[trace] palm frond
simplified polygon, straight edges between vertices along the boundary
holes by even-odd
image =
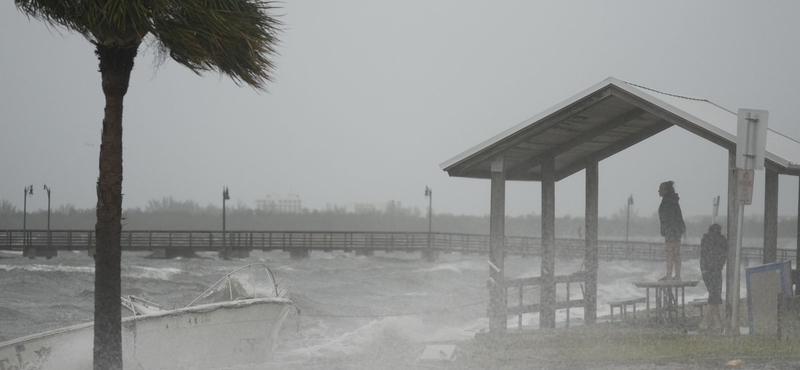
[[[78,32],[90,40],[105,45],[127,45],[140,42],[152,28],[152,22],[148,2],[131,0],[123,1],[101,0],[15,0],[16,7],[29,16],[43,21],[51,25],[64,28],[68,30]]]
[[[257,89],[263,89],[266,82],[271,80],[271,72],[274,67],[271,59],[276,54],[277,36],[281,22],[269,14],[274,8],[269,1],[257,0],[15,0],[17,7],[26,14],[50,24],[80,33],[92,41],[105,46],[136,47],[149,33],[155,40],[155,46],[162,57],[168,56],[198,74],[207,71],[217,71],[230,77],[238,84],[245,83]]]
[[[269,13],[273,8],[270,3],[257,0],[215,0],[209,1],[177,0],[175,1],[154,3],[152,10],[153,18],[153,26],[152,33],[158,42],[159,52],[170,57],[177,62],[189,68],[196,73],[215,70],[232,78],[237,84],[244,83],[258,89],[263,89],[265,82],[270,80],[273,66],[271,59],[276,53],[278,27],[282,24]]]
[[[60,27],[83,34],[86,37],[88,33],[88,28],[83,19],[85,3],[79,0],[15,0],[15,4],[19,10],[29,16],[42,21],[52,26]]]

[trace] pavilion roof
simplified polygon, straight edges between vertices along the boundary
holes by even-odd
[[[541,177],[541,164],[545,158],[554,157],[556,181],[583,169],[589,163],[607,158],[672,126],[676,125],[727,149],[736,151],[737,114],[707,100],[666,93],[610,77],[601,82],[525,121],[442,163],[440,167],[453,177],[490,178],[492,159],[503,155],[507,180],[538,181]],[[765,166],[783,174],[800,175],[800,142],[769,129],[766,143]]]

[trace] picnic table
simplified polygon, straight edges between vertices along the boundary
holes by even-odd
[[[635,281],[631,283],[637,287],[646,289],[646,308],[650,310],[650,289],[654,289],[655,299],[655,312],[659,322],[665,322],[674,316],[677,320],[678,314],[678,308],[680,307],[683,318],[685,318],[685,287],[694,287],[698,285],[699,281],[695,280],[660,280],[658,281]]]

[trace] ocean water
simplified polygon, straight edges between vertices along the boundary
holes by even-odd
[[[215,253],[201,253],[199,258],[160,260],[145,258],[149,253],[124,252],[122,264],[122,293],[136,295],[155,302],[166,308],[183,307],[226,273],[245,264],[262,262],[270,267],[279,283],[279,289],[286,291],[299,310],[288,317],[283,326],[273,362],[256,368],[402,368],[402,364],[412,364],[427,344],[454,344],[474,337],[476,333],[487,329],[488,266],[484,255],[442,254],[436,262],[424,262],[418,253],[376,253],[370,257],[341,252],[312,252],[310,259],[292,260],[286,252],[254,252],[246,259],[227,261],[218,259]],[[0,342],[43,331],[93,320],[93,295],[94,261],[83,252],[62,252],[54,259],[28,259],[15,252],[0,251]],[[656,279],[663,275],[664,264],[660,262],[636,261],[600,261],[598,289],[598,316],[609,314],[607,301],[645,294],[630,283],[635,280]],[[506,276],[514,277],[539,276],[540,260],[536,257],[508,256],[506,263]],[[584,261],[577,259],[557,260],[556,275],[563,275],[578,271]],[[698,260],[688,260],[683,263],[683,278],[701,280]],[[686,300],[705,297],[707,293],[701,281],[697,288],[686,288]],[[538,323],[538,314],[523,315],[523,325],[534,328]],[[525,292],[525,303],[538,301],[538,292],[533,289]],[[581,299],[581,290],[579,284],[571,284],[571,299]],[[583,309],[571,309],[571,319],[583,318]],[[567,291],[559,284],[559,301],[564,299]],[[516,327],[519,318],[509,316],[509,326]],[[566,311],[558,310],[557,321],[566,319]],[[509,305],[517,304],[516,293],[509,296]]]

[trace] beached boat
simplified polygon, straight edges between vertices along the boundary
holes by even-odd
[[[130,311],[130,316],[122,318],[123,369],[211,369],[238,365],[263,363],[271,359],[278,333],[292,305],[291,300],[280,295],[272,272],[264,264],[250,264],[229,273],[184,308],[166,310],[147,300],[132,296],[122,297],[122,305]],[[94,323],[86,323],[28,336],[0,343],[0,370],[45,369],[78,370],[92,369]]]

